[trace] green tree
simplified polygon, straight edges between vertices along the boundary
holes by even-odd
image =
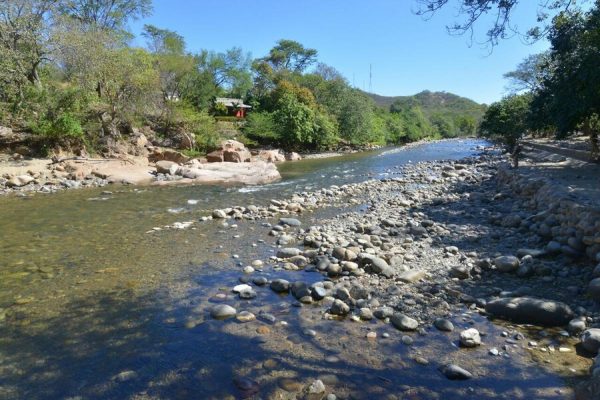
[[[519,139],[527,132],[530,109],[531,94],[525,94],[523,95],[512,95],[504,98],[500,101],[494,103],[489,106],[480,124],[479,133],[481,136],[493,139],[498,140],[507,145],[508,149],[512,152]]]
[[[600,73],[597,68],[600,63],[600,1],[596,1],[593,7],[586,13],[580,12],[564,13],[555,18],[553,27],[549,35],[551,43],[550,62],[553,68],[551,72],[543,82],[543,87],[537,91],[534,105],[539,109],[545,110],[552,118],[557,128],[559,136],[563,137],[579,129],[590,137],[593,156],[597,157],[599,152],[597,140],[599,127],[597,121],[600,114]]]
[[[316,62],[317,50],[305,47],[297,41],[283,39],[278,41],[276,45],[270,51],[268,56],[263,59],[265,61],[276,71],[282,71],[282,70],[300,73]]]
[[[41,88],[42,83],[39,71],[43,63],[49,60],[50,45],[49,40],[50,23],[55,4],[53,0],[0,0],[0,67],[0,83],[4,89],[3,93],[6,100],[13,99],[22,102],[25,86],[29,83]]]
[[[130,19],[136,19],[150,15],[152,11],[152,0],[60,0],[58,3],[60,12],[78,21],[84,25],[97,27],[101,29],[118,30],[125,30],[127,23]]]

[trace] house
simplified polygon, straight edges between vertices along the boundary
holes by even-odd
[[[215,104],[223,104],[227,109],[227,116],[234,116],[238,118],[245,118],[248,110],[252,108],[251,106],[244,104],[243,99],[227,98],[215,98]]]

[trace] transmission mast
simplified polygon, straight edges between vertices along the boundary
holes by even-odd
[[[372,86],[372,64],[370,64],[369,71],[369,92],[372,93],[373,93]]]

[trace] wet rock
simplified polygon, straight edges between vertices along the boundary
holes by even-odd
[[[236,319],[241,322],[248,322],[252,321],[256,319],[256,316],[252,313],[248,311],[242,311],[236,315]]]
[[[279,223],[282,225],[286,225],[296,227],[301,226],[301,222],[297,219],[293,218],[280,218]]]
[[[373,314],[376,318],[381,319],[390,318],[394,313],[394,309],[390,307],[386,306],[385,306],[375,310]]]
[[[397,313],[392,316],[390,320],[393,325],[398,329],[404,331],[409,331],[416,330],[418,326],[418,322],[414,319],[407,316],[403,314]]]
[[[257,297],[257,293],[251,288],[248,289],[240,291],[238,295],[240,298],[241,299],[249,300]]]
[[[268,279],[264,277],[256,277],[252,279],[252,281],[255,285],[259,286],[263,286],[267,284],[268,283]]]
[[[440,371],[450,380],[465,380],[472,379],[473,375],[468,371],[457,365],[453,364],[448,364],[440,367]]]
[[[513,256],[501,256],[494,259],[494,264],[496,268],[501,272],[515,272],[518,268],[520,263],[518,258]]]
[[[513,298],[504,298],[493,300],[486,303],[485,311],[497,317],[505,318],[514,322],[521,323],[525,323],[538,324],[546,326],[557,326],[566,325],[574,316],[573,312],[569,306],[560,302],[549,300],[526,297],[517,297]]]
[[[246,290],[251,290],[252,288],[252,287],[246,284],[242,284],[235,286],[232,291],[235,293],[239,293]]]
[[[295,282],[291,284],[290,290],[292,294],[295,298],[299,300],[304,297],[307,296],[311,297],[311,292],[307,284],[303,282]]]
[[[343,316],[347,315],[349,313],[350,309],[350,308],[347,304],[342,301],[338,299],[336,299],[331,306],[329,312],[334,315]]]
[[[321,300],[327,296],[328,291],[322,286],[320,286],[314,285],[311,289],[311,294],[313,298],[314,299],[318,301]]]
[[[226,319],[232,317],[234,317],[237,313],[236,309],[231,306],[223,304],[220,304],[213,307],[210,312],[211,317],[217,319]]]
[[[443,318],[439,318],[434,321],[434,325],[438,330],[446,332],[451,332],[454,330],[454,326],[450,320]]]
[[[581,343],[584,349],[595,355],[597,354],[600,349],[600,328],[592,328],[585,331],[584,332],[581,337]]]
[[[474,328],[469,329],[465,330],[460,333],[460,344],[464,347],[470,348],[479,346],[481,343],[481,339],[478,330]]]
[[[287,280],[281,279],[276,279],[271,282],[270,287],[272,290],[278,293],[286,293],[288,292],[290,288],[290,284]]]

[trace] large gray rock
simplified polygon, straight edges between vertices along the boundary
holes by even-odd
[[[286,293],[288,292],[290,288],[290,283],[286,280],[280,279],[276,279],[271,282],[270,287],[272,290],[278,293]]]
[[[585,330],[581,337],[581,343],[584,349],[595,355],[599,353],[600,347],[600,328],[593,328]]]
[[[519,259],[513,256],[501,256],[494,259],[494,264],[499,271],[504,272],[513,272],[517,270],[520,264]]]
[[[574,316],[573,312],[569,306],[560,302],[549,300],[526,297],[518,297],[514,298],[503,298],[490,301],[486,304],[485,311],[497,317],[505,318],[514,322],[537,324],[547,326],[559,326],[566,325]]]
[[[397,313],[392,316],[390,321],[397,329],[405,331],[409,331],[416,330],[418,326],[418,322],[414,319],[407,316],[403,314]]]

